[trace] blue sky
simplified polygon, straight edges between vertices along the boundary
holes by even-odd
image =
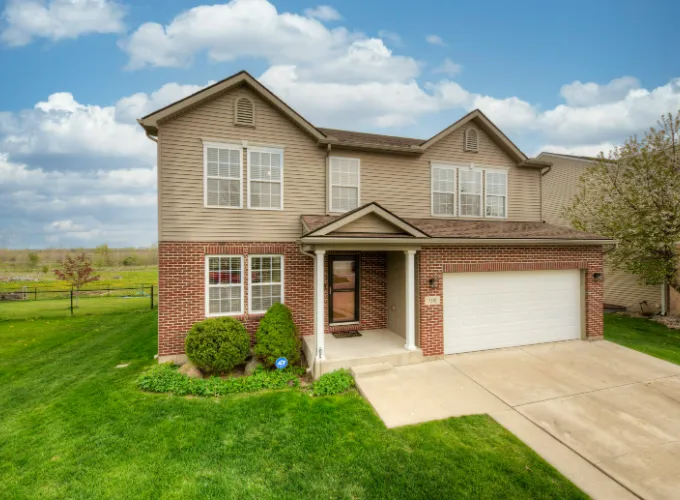
[[[675,31],[680,12],[679,2],[655,0],[643,4],[627,0],[551,2],[538,1],[436,2],[424,0],[411,7],[385,1],[347,1],[319,4],[312,1],[238,0],[213,4],[196,1],[12,0],[0,4],[0,87],[0,247],[90,246],[105,242],[114,245],[147,245],[155,241],[155,150],[133,119],[244,68],[317,125],[427,138],[475,107],[481,108],[530,156],[543,150],[594,155],[653,125],[661,113],[680,110],[680,72]]]

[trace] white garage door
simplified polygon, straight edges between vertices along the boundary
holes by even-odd
[[[444,349],[447,354],[581,338],[581,311],[580,270],[556,271],[529,271],[458,273],[444,274],[443,282],[444,294]]]

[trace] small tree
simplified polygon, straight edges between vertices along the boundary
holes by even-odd
[[[112,262],[109,245],[105,244],[101,244],[95,248],[95,253],[97,256],[97,260],[96,262],[98,266],[103,267],[111,266]]]
[[[576,228],[609,237],[618,241],[617,247],[607,255],[608,262],[616,269],[621,269],[637,276],[642,283],[653,285],[668,284],[680,293],[678,244],[680,239],[680,113],[674,117],[670,114],[661,117],[658,128],[651,128],[641,140],[634,136],[610,153],[607,159],[601,154],[598,163],[587,170],[580,180],[579,191],[572,204],[564,213]]]
[[[40,260],[40,257],[38,253],[34,252],[30,252],[28,253],[28,257],[30,264],[30,266],[33,268],[37,266]]]
[[[76,308],[78,305],[78,298],[80,289],[85,284],[99,280],[99,276],[94,274],[94,270],[90,261],[86,256],[84,252],[74,257],[67,255],[63,261],[59,261],[60,269],[54,269],[55,275],[61,280],[69,282],[76,291]]]

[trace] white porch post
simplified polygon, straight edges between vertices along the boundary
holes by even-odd
[[[406,293],[405,307],[406,307],[405,316],[406,326],[405,324],[406,340],[405,348],[412,351],[416,349],[415,340],[415,320],[416,316],[415,311],[415,250],[406,250],[404,252],[406,259],[405,265]]]
[[[314,319],[316,343],[315,361],[320,361],[325,360],[324,337],[324,315],[325,301],[324,278],[324,260],[325,250],[315,250],[314,271],[314,286],[315,308]]]

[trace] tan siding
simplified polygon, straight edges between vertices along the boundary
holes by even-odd
[[[300,237],[300,214],[324,214],[327,209],[326,151],[291,121],[249,89],[241,87],[215,99],[159,126],[159,241],[294,241]],[[361,204],[375,200],[400,217],[431,217],[431,161],[509,168],[508,189],[509,220],[540,220],[540,173],[533,169],[522,169],[479,128],[479,153],[463,152],[464,128],[435,143],[426,153],[418,157],[381,153],[368,153],[334,149],[332,155],[361,158]],[[203,198],[203,148],[202,139],[235,143],[245,140],[256,146],[284,146],[284,211],[247,210],[247,167],[244,159],[243,209],[205,208]],[[255,105],[256,128],[234,126],[234,100],[244,96],[250,97]]]
[[[388,316],[387,323],[390,330],[405,338],[405,330],[406,320],[405,316],[406,308],[405,299],[406,295],[405,290],[405,256],[403,252],[387,252],[387,296]]]
[[[375,214],[369,214],[345,225],[333,232],[348,233],[356,232],[359,233],[389,233],[391,234],[400,233],[404,232],[399,228]]]
[[[571,228],[571,223],[563,214],[563,210],[570,205],[571,201],[577,193],[579,180],[587,168],[594,164],[590,161],[548,155],[541,158],[553,163],[552,169],[543,178],[543,218],[548,223]],[[605,280],[605,286],[604,303],[612,305],[622,306],[632,311],[640,312],[639,302],[644,301],[655,311],[660,309],[661,299],[661,290],[659,286],[649,286],[640,284],[635,276],[621,271],[616,271],[606,266],[604,270]]]

